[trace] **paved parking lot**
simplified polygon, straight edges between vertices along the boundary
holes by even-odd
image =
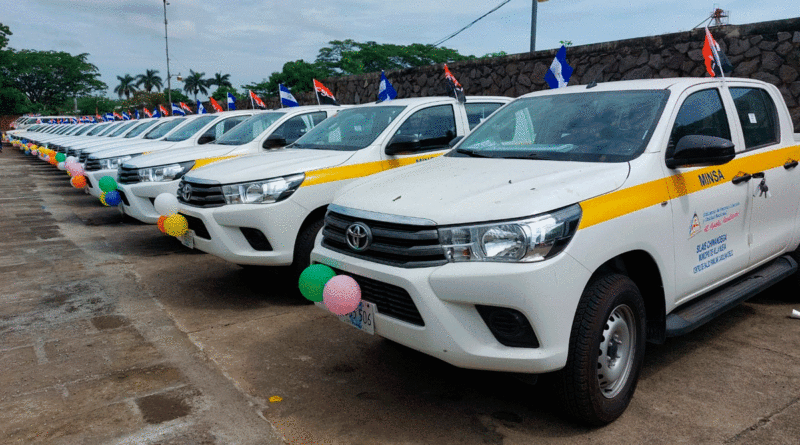
[[[70,187],[65,173],[7,147],[0,156],[0,349],[0,443],[281,443],[337,443],[346,444],[406,443],[549,444],[688,443],[783,444],[800,442],[800,321],[788,318],[792,308],[800,308],[797,288],[789,282],[776,286],[703,328],[661,346],[648,345],[644,371],[631,407],[618,421],[602,429],[591,429],[576,425],[556,413],[546,379],[531,388],[509,375],[459,369],[388,341],[361,333],[296,298],[282,270],[249,270],[185,248],[153,227],[126,220],[83,192]]]

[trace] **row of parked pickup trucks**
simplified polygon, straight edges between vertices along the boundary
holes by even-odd
[[[94,191],[101,176],[117,175],[125,213],[148,223],[158,219],[152,203],[161,192],[175,193],[191,229],[181,242],[241,265],[293,265],[296,275],[312,262],[326,265],[358,282],[363,300],[356,317],[341,318],[367,333],[379,335],[461,367],[534,375],[553,373],[565,410],[589,424],[602,425],[619,417],[631,401],[642,366],[645,344],[688,333],[773,283],[796,273],[800,238],[800,139],[776,87],[756,80],[679,78],[604,83],[536,92],[519,98],[469,97],[465,104],[449,98],[402,99],[352,107],[303,107],[110,125],[148,128],[129,138],[141,141],[104,146],[90,136],[66,141],[30,130],[13,136],[48,143],[74,155],[77,146]],[[148,135],[177,120],[172,130],[148,143]],[[225,123],[242,120],[231,129]]]

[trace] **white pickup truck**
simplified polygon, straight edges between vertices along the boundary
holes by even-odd
[[[184,238],[185,244],[240,265],[292,266],[296,276],[307,266],[314,240],[321,227],[326,208],[337,191],[355,179],[383,171],[428,160],[449,150],[451,141],[468,133],[471,127],[512,99],[505,97],[469,97],[464,105],[449,97],[425,97],[363,105],[343,110],[319,125],[286,149],[225,161],[187,174],[178,190],[179,212],[188,218],[190,231]]]
[[[354,278],[361,285],[362,307],[347,322],[460,367],[531,374],[554,372],[566,411],[589,424],[601,425],[615,420],[628,406],[639,378],[646,341],[658,342],[686,333],[796,271],[800,238],[800,141],[780,92],[771,84],[745,79],[680,78],[615,82],[530,93],[501,109],[445,156],[420,165],[371,177],[346,188],[331,204],[311,259]]]

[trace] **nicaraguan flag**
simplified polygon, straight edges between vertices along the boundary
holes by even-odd
[[[232,110],[236,110],[235,102],[235,98],[231,93],[227,93],[227,106],[229,111]]]
[[[138,109],[136,110],[135,111],[135,119],[139,120],[140,118],[140,113]]]
[[[115,116],[111,113],[106,113],[104,117],[104,120],[107,121],[111,121],[115,120],[114,117]]]
[[[197,105],[198,109],[197,114],[207,114],[207,112],[202,103],[203,102],[197,101]]]
[[[293,107],[300,106],[296,99],[291,93],[288,88],[283,85],[284,84],[279,84],[279,93],[281,101],[282,106],[287,107]]]
[[[173,103],[171,105],[172,109],[172,113],[173,117],[175,115],[185,116],[185,111],[175,104]]]
[[[122,119],[125,120],[129,120],[131,119],[127,112],[123,112],[122,115]]]
[[[155,107],[153,112],[152,113],[152,117],[155,118],[160,118],[161,116],[160,112],[159,111],[158,107]]]
[[[551,89],[554,89],[567,86],[570,78],[573,72],[573,68],[567,64],[566,57],[566,47],[562,45],[557,54],[548,71],[545,75],[545,79]]]
[[[380,80],[378,96],[378,100],[381,102],[389,101],[394,99],[397,97],[397,93],[385,75],[384,71],[382,71]]]

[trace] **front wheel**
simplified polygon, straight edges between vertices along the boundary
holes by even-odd
[[[320,219],[307,224],[301,228],[296,241],[293,258],[293,263],[291,266],[292,272],[293,288],[298,289],[297,294],[300,295],[298,287],[298,282],[300,274],[310,265],[310,254],[313,249],[316,238],[318,234],[324,225],[324,220]]]
[[[562,402],[568,413],[589,424],[600,426],[612,422],[624,412],[633,396],[641,369],[646,339],[646,313],[643,300],[637,286],[625,275],[609,274],[592,281],[585,290],[578,306],[572,327],[567,364],[559,374]]]

